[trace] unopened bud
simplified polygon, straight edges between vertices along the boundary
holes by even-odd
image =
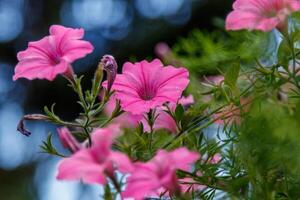
[[[62,143],[63,147],[68,149],[73,153],[74,153],[81,149],[81,145],[80,144],[76,139],[71,133],[68,128],[64,127],[57,129],[60,141]]]
[[[107,75],[107,88],[106,88],[109,93],[110,91],[112,86],[115,80],[117,74],[117,70],[118,66],[113,56],[109,55],[104,55],[99,64],[99,67],[106,71]]]

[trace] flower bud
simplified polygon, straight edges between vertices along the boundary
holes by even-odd
[[[63,147],[68,149],[73,153],[74,153],[82,148],[80,144],[71,133],[68,128],[64,127],[57,129],[59,138],[61,143],[62,143]]]
[[[117,69],[118,67],[116,62],[113,56],[109,55],[104,55],[102,58],[100,63],[99,64],[99,68],[101,68],[106,71],[107,75],[107,82],[108,80],[107,87],[107,91],[110,92],[112,86],[115,80],[117,73]]]

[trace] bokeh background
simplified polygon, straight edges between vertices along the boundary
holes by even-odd
[[[91,41],[95,48],[94,52],[78,62],[74,63],[76,73],[85,74],[84,87],[89,87],[90,80],[100,58],[105,54],[113,54],[120,65],[127,60],[138,60],[156,57],[154,49],[157,43],[164,42],[171,46],[177,42],[179,38],[184,37],[192,30],[197,28],[209,31],[214,29],[214,18],[224,18],[229,11],[233,0],[84,0],[0,0],[0,199],[13,200],[24,200],[28,199],[49,200],[99,199],[100,186],[87,186],[74,182],[58,182],[55,178],[58,159],[45,154],[39,153],[39,146],[49,132],[55,133],[57,127],[44,123],[26,123],[33,134],[29,137],[25,137],[16,131],[16,127],[20,118],[27,113],[41,113],[44,105],[50,106],[54,101],[56,105],[56,113],[66,120],[74,119],[80,108],[73,99],[77,97],[66,85],[66,81],[59,77],[53,82],[42,80],[29,81],[24,79],[13,82],[12,78],[14,67],[17,63],[16,56],[17,52],[26,48],[29,41],[37,40],[47,35],[49,26],[53,24],[60,24],[72,27],[82,27],[86,30],[85,39]],[[54,143],[56,147],[61,148],[57,138],[54,133]]]

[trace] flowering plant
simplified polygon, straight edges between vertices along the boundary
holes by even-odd
[[[62,75],[77,95],[82,111],[74,121],[65,121],[55,114],[54,105],[50,108],[45,107],[44,114],[30,114],[23,117],[18,126],[18,130],[26,136],[32,134],[25,127],[25,120],[43,120],[59,125],[57,133],[63,146],[71,153],[66,155],[58,151],[52,143],[51,133],[41,146],[43,152],[62,157],[58,167],[57,180],[80,180],[87,184],[98,184],[104,187],[103,199],[211,199],[219,197],[237,199],[294,199],[299,197],[300,169],[299,125],[300,113],[299,45],[300,39],[299,20],[300,0],[236,0],[233,5],[233,10],[226,18],[226,28],[228,33],[220,32],[208,35],[195,30],[189,38],[180,40],[173,52],[164,44],[158,44],[156,51],[161,60],[126,62],[119,73],[117,61],[110,55],[103,56],[93,76],[91,90],[83,91],[81,84],[83,76],[78,77],[73,71],[72,62],[93,52],[93,45],[87,41],[82,40],[84,33],[83,29],[74,29],[56,25],[50,26],[50,35],[36,42],[30,42],[27,49],[18,54],[19,62],[15,69],[14,81],[20,78],[54,80],[56,76]],[[105,71],[107,80],[101,81]],[[231,31],[247,29],[236,33]],[[269,39],[276,36],[276,41]]]

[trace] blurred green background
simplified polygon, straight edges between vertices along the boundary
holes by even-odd
[[[177,43],[179,38],[187,36],[190,31],[196,28],[208,31],[214,30],[213,20],[217,17],[224,18],[231,8],[232,0],[98,0],[0,0],[0,148],[0,199],[11,200],[36,199],[47,200],[99,199],[100,186],[84,186],[79,183],[59,182],[55,180],[57,159],[39,152],[39,145],[49,132],[55,132],[56,128],[45,123],[29,123],[28,128],[34,133],[28,138],[15,131],[19,119],[26,113],[41,113],[44,105],[50,105],[56,101],[56,113],[64,119],[70,120],[74,118],[80,109],[74,100],[76,96],[66,85],[66,81],[59,77],[53,82],[41,80],[30,81],[24,80],[12,81],[13,70],[17,62],[16,57],[17,52],[26,48],[29,41],[37,40],[48,34],[48,27],[53,24],[61,24],[72,27],[82,27],[86,30],[85,39],[93,43],[95,50],[92,54],[74,64],[76,73],[85,74],[85,88],[90,85],[89,79],[92,75],[101,57],[105,54],[113,54],[120,65],[129,59],[134,59],[138,60],[156,57],[154,49],[157,43],[164,42],[171,46]],[[56,137],[54,137],[56,146],[60,147]]]

